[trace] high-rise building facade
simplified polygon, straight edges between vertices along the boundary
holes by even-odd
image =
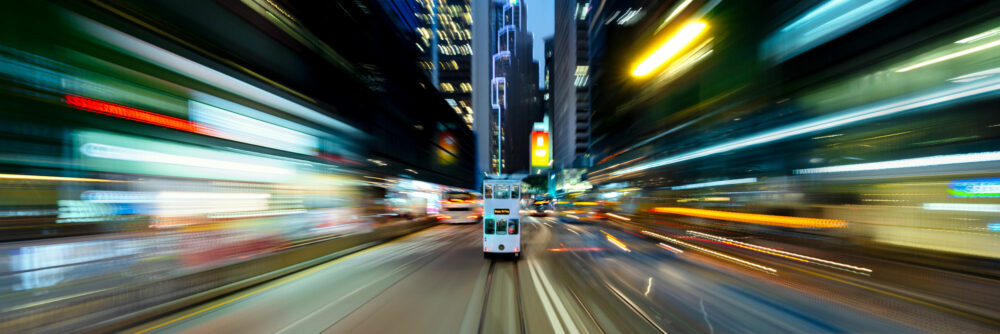
[[[502,2],[498,27],[496,34],[496,51],[492,56],[491,103],[491,121],[495,122],[491,128],[491,146],[496,146],[496,150],[491,152],[491,167],[503,175],[529,171],[529,144],[532,125],[538,115],[537,88],[537,64],[533,62],[532,55],[533,37],[527,30],[527,7],[522,1],[510,0]]]
[[[555,9],[555,33],[553,47],[553,61],[550,93],[550,97],[553,101],[553,121],[554,153],[555,166],[560,168],[589,166],[588,152],[590,140],[589,80],[587,17],[591,8],[588,0],[556,0]]]
[[[472,103],[471,60],[473,52],[472,43],[472,5],[470,0],[386,0],[382,4],[399,17],[399,21],[404,28],[412,29],[416,36],[416,47],[422,52],[418,62],[432,82],[455,112],[464,119],[469,128],[473,128],[474,110]]]

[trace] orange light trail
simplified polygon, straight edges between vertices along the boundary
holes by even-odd
[[[556,252],[577,251],[602,251],[605,249],[603,248],[590,247],[588,248],[569,248],[564,247],[560,248],[551,248],[546,250]]]
[[[608,233],[602,230],[600,231],[605,234],[607,240],[621,249],[627,252],[631,252],[630,248],[629,250],[627,246],[627,245],[622,242],[615,237]]]
[[[762,225],[777,226],[796,228],[839,228],[846,227],[847,222],[842,220],[798,217],[756,214],[722,211],[676,207],[656,207],[650,210],[656,213],[665,213],[712,219],[740,222]]]

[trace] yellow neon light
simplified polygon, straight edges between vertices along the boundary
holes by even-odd
[[[632,72],[632,75],[639,77],[645,76],[662,67],[668,61],[676,56],[686,47],[690,44],[708,28],[706,23],[700,21],[696,21],[687,24],[660,46],[651,54],[639,63]]]
[[[731,212],[677,207],[657,207],[652,209],[653,212],[674,214],[704,218],[740,222],[763,225],[778,226],[798,228],[814,228],[818,227],[827,228],[833,228],[846,227],[846,221],[841,220],[769,215]]]

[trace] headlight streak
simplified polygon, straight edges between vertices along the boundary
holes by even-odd
[[[616,176],[677,163],[707,156],[780,140],[799,135],[817,132],[879,117],[886,116],[923,107],[960,99],[1000,90],[1000,79],[985,81],[978,81],[909,98],[898,99],[894,102],[879,103],[850,109],[828,116],[819,117],[812,120],[799,123],[786,127],[776,129],[696,150],[676,155],[613,172],[611,176]]]
[[[604,214],[619,219],[627,221],[632,221],[629,218],[612,213],[609,212]]]
[[[661,242],[661,243],[656,244],[660,247],[664,249],[672,252],[676,254],[680,254],[684,253],[683,250],[670,246]]]
[[[685,233],[696,236],[721,242],[735,246],[756,251],[767,254],[791,259],[807,263],[813,262],[817,264],[825,265],[832,268],[843,270],[862,275],[870,275],[873,271],[867,268],[859,267],[827,260],[817,258],[785,251],[772,248],[742,242],[718,236],[689,230]]]
[[[603,230],[600,231],[605,234],[607,240],[618,247],[624,251],[628,252],[632,251],[622,242],[612,235]]]
[[[764,266],[721,253],[688,243],[653,232],[643,230],[642,233],[655,237],[659,239],[683,246],[700,251],[707,254],[726,260],[754,269],[770,274],[774,275],[778,274],[776,269]]]

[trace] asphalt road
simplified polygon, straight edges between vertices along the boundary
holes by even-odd
[[[243,333],[589,333],[806,333],[851,332],[903,333],[948,331],[975,332],[996,330],[990,324],[978,323],[945,311],[889,295],[881,295],[820,272],[818,276],[769,263],[753,263],[779,271],[773,272],[680,245],[664,248],[657,239],[602,223],[579,222],[571,224],[548,218],[524,218],[521,260],[485,259],[481,252],[481,225],[440,225],[134,328],[128,332]],[[724,251],[697,243],[702,249]],[[920,317],[908,316],[913,309]]]

